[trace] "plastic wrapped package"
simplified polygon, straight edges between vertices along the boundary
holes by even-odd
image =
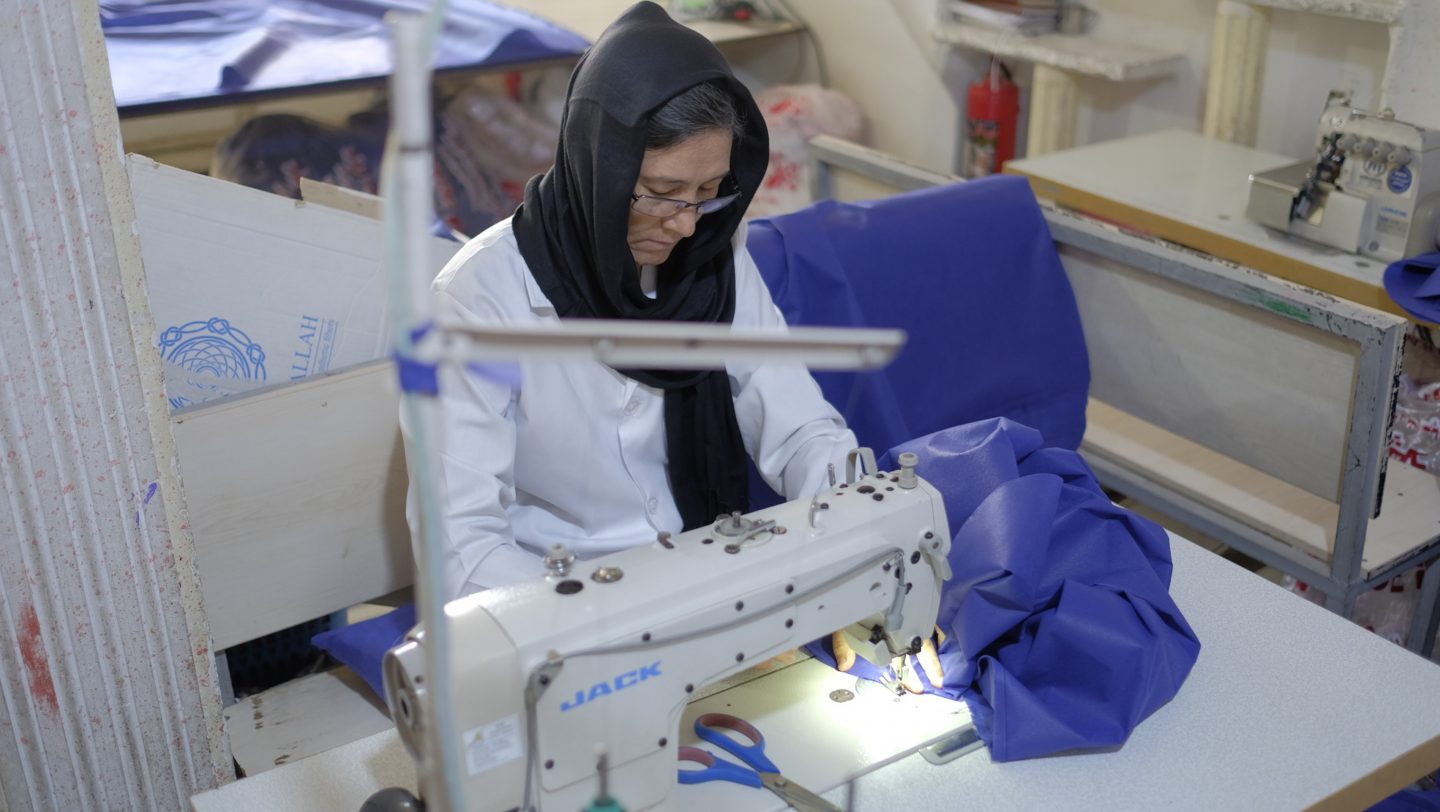
[[[443,226],[437,230],[472,236],[511,214],[522,199],[525,182],[551,165],[558,140],[558,127],[505,96],[472,87],[437,107],[435,131],[435,208]],[[382,105],[350,117],[345,127],[333,127],[300,115],[276,114],[253,118],[218,145],[210,167],[212,176],[299,200],[301,177],[371,194],[378,192],[381,159],[388,123],[388,112]]]
[[[212,158],[210,174],[215,177],[294,199],[301,198],[299,182],[302,177],[372,194],[377,193],[380,156],[383,150],[383,132],[357,131],[333,127],[303,116],[288,114],[270,114],[251,119],[220,143]]]
[[[763,217],[796,211],[811,202],[811,185],[807,146],[808,139],[823,134],[858,142],[863,140],[864,120],[858,105],[844,94],[815,85],[781,85],[761,91],[754,97],[770,131],[770,163],[762,184],[748,210],[747,217]]]
[[[1389,454],[1392,459],[1440,476],[1440,381],[1419,381],[1403,373],[1399,380],[1395,411],[1390,437]]]
[[[1418,604],[1420,591],[1425,575],[1426,567],[1421,565],[1357,596],[1353,622],[1399,645],[1407,645],[1411,622]],[[1279,584],[1284,588],[1318,605],[1325,605],[1325,596],[1318,588],[1287,574]]]
[[[525,185],[530,178],[545,171],[553,163],[559,136],[558,127],[515,101],[474,88],[461,93],[444,106],[436,132],[437,202],[450,227],[471,237],[512,213],[523,199]]]

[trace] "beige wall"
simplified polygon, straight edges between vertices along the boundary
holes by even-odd
[[[951,56],[933,41],[929,27],[935,13],[934,0],[787,0],[789,6],[802,18],[823,51],[830,86],[854,98],[865,109],[870,142],[878,148],[936,171],[951,171],[954,158],[956,133],[961,111],[941,77]],[[726,53],[742,76],[753,85],[819,81],[814,49],[806,37],[780,37],[725,47]]]
[[[942,172],[952,170],[957,159],[956,140],[966,87],[985,68],[985,55],[940,47],[931,40],[930,28],[942,0],[788,0],[819,39],[826,54],[832,86],[853,96],[870,115],[873,145],[908,160]],[[1300,157],[1311,152],[1317,116],[1331,87],[1351,90],[1358,107],[1375,106],[1389,50],[1389,32],[1384,25],[1289,11],[1273,11],[1257,147]],[[1120,84],[1089,78],[1082,81],[1077,136],[1079,143],[1090,143],[1168,128],[1201,129],[1215,0],[1086,0],[1099,14],[1098,34],[1110,38],[1173,45],[1186,53],[1183,67],[1169,79]],[[806,59],[790,52],[788,67],[807,63],[790,76],[815,79]],[[1024,95],[1030,78],[1027,66],[1014,65]],[[1018,142],[1024,150],[1024,121]]]

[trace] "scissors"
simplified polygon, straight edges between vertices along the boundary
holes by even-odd
[[[704,769],[679,769],[679,783],[688,784],[722,780],[758,788],[767,788],[799,812],[841,812],[840,808],[812,792],[785,779],[777,766],[764,754],[765,740],[759,730],[749,723],[732,715],[721,713],[709,713],[696,718],[694,726],[698,736],[737,757],[752,769],[730,762],[698,747],[684,746],[679,748],[678,757],[681,762],[694,762],[703,765]],[[726,734],[724,730],[732,731],[749,739],[750,745],[743,744]]]

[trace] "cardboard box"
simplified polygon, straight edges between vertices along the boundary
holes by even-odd
[[[165,387],[173,409],[200,403],[264,386],[296,380],[378,358],[389,353],[388,276],[384,267],[383,223],[346,211],[305,203],[162,165],[141,156],[130,156],[128,163],[150,303],[157,327],[156,343],[165,360]],[[431,245],[435,274],[461,245],[436,237]]]

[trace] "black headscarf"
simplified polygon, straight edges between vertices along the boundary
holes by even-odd
[[[582,57],[570,79],[555,166],[528,184],[523,202],[513,217],[514,234],[530,271],[562,318],[633,319],[730,323],[736,306],[732,239],[768,165],[768,136],[762,117],[748,90],[734,77],[721,54],[707,38],[674,21],[656,3],[640,2],[622,14]],[[644,155],[647,124],[652,113],[681,92],[706,81],[729,89],[744,120],[744,133],[732,144],[731,173],[742,197],[733,205],[698,219],[694,234],[678,243],[659,271],[656,298],[645,296],[627,239],[632,194]],[[748,509],[746,456],[725,371],[627,369],[619,371],[639,382],[665,390],[665,423],[670,484],[686,530],[700,526],[729,511]]]

